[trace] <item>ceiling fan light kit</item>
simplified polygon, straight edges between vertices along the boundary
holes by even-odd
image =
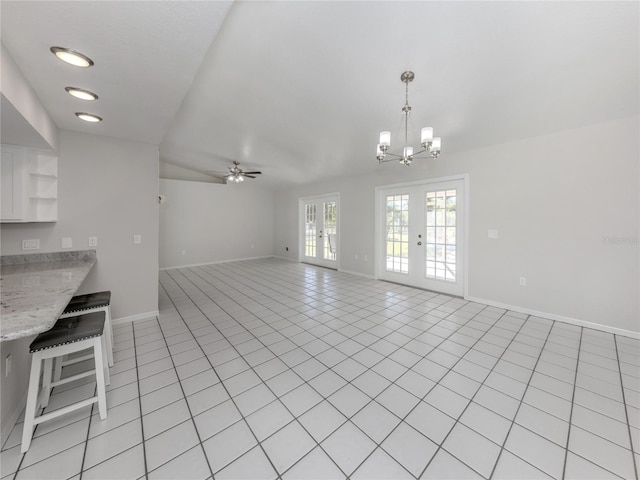
[[[409,115],[411,111],[411,107],[408,102],[408,84],[415,78],[415,74],[410,71],[406,71],[401,74],[401,80],[405,85],[405,104],[402,109],[403,114],[402,119],[404,126],[404,146],[402,150],[402,154],[398,154],[390,152],[391,142],[391,131],[380,131],[379,141],[376,151],[376,157],[380,163],[397,160],[402,165],[408,166],[412,163],[413,159],[430,158],[436,158],[440,155],[441,147],[441,137],[433,137],[433,127],[423,127],[421,130],[421,145],[422,149],[415,152],[413,147],[408,145],[408,129]]]
[[[263,172],[258,171],[244,172],[239,166],[239,161],[233,161],[233,166],[229,167],[229,173],[227,173],[208,171],[208,173],[214,174],[223,175],[227,182],[228,183],[239,183],[243,182],[245,178],[256,178],[255,175],[259,175]]]

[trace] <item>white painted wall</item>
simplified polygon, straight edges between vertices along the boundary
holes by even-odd
[[[22,239],[40,239],[41,252],[61,251],[61,237],[72,237],[74,250],[88,249],[88,236],[98,236],[97,263],[83,284],[79,293],[108,289],[112,291],[112,314],[114,319],[152,314],[158,311],[158,148],[152,145],[60,130],[58,170],[58,221],[54,223],[1,224],[2,255],[20,254]],[[19,405],[27,386],[29,360],[28,339],[2,343],[2,354],[12,353],[14,370],[10,378],[1,377],[1,417],[3,425]],[[133,245],[133,234],[142,235],[142,245]]]
[[[97,256],[98,262],[81,287],[81,292],[108,289],[112,291],[112,314],[115,319],[157,312],[158,244],[158,147],[153,145],[61,130],[58,164],[58,221],[54,223],[2,224],[2,255],[20,254],[22,239],[40,239],[41,252],[61,251],[61,237],[70,237],[74,240],[72,250],[88,249],[88,236],[98,236]],[[133,234],[142,235],[142,245],[133,245]]]
[[[160,207],[160,268],[169,268],[179,266],[201,264],[267,256],[273,255],[274,225],[274,193],[259,186],[258,181],[235,185],[228,185],[179,180],[160,179],[160,193],[165,196],[166,201]]]
[[[392,163],[381,165],[376,173],[355,178],[337,179],[277,193],[275,201],[275,251],[278,256],[297,259],[297,210],[299,197],[339,191],[341,196],[341,269],[374,276],[374,186],[469,173],[469,298],[606,326],[636,333],[640,332],[639,283],[640,155],[638,136],[640,125],[638,116],[626,119],[451,155],[446,154],[446,138],[442,156],[436,160],[416,162],[409,168]],[[488,229],[499,230],[499,239],[487,239]],[[519,276],[527,277],[527,287],[519,287]]]
[[[4,45],[0,42],[0,82],[2,95],[9,101],[18,113],[26,120],[25,125],[32,129],[55,151],[58,147],[58,128],[42,105],[37,95],[20,70]]]

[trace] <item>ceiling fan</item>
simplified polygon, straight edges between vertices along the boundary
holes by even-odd
[[[220,172],[208,171],[206,172],[214,175],[223,176],[227,179],[227,182],[234,183],[238,183],[243,182],[245,177],[250,178],[256,178],[255,176],[263,173],[259,171],[244,172],[239,166],[239,161],[233,161],[233,166],[228,167],[229,171],[228,173],[224,172]]]

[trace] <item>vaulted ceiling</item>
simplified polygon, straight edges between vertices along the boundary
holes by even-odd
[[[400,73],[411,69],[417,76],[408,88],[413,127],[432,126],[443,142],[441,160],[446,154],[639,114],[640,15],[638,2],[551,2],[259,1],[55,1],[33,2],[1,1],[1,39],[59,128],[157,144],[162,162],[197,172],[225,170],[234,159],[250,170],[262,170],[261,184],[278,187],[379,168],[374,154],[379,131],[391,130],[393,144],[399,144],[398,130],[405,95]],[[71,48],[92,57],[96,66],[82,71],[60,63],[48,50],[55,45]],[[64,86],[76,86],[96,92],[100,99],[90,106],[65,94]],[[105,118],[100,124],[84,124],[74,116],[81,107]]]

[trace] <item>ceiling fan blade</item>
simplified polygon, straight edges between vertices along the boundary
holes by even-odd
[[[245,172],[242,176],[249,178],[256,178],[255,176],[246,174]]]
[[[249,175],[253,175],[262,174],[262,172],[258,171],[254,171],[256,172],[243,172],[246,176],[247,174]]]

